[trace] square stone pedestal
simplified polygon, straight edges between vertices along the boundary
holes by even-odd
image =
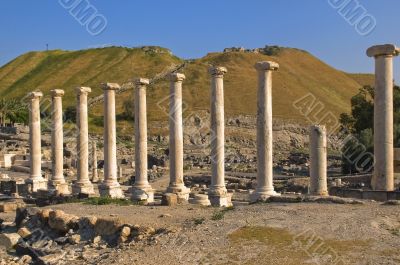
[[[31,192],[36,192],[40,189],[45,190],[47,190],[48,187],[47,186],[48,183],[47,180],[41,177],[39,178],[34,178],[36,179],[29,178],[25,180],[25,183],[29,186],[28,190]]]
[[[131,200],[133,201],[137,201],[141,202],[150,203],[154,202],[154,191],[151,187],[149,188],[142,188],[132,187],[131,192]]]
[[[190,188],[184,186],[182,187],[168,187],[166,191],[168,193],[172,193],[177,195],[178,199],[178,203],[182,203],[185,201],[187,202],[189,199],[190,192]]]
[[[276,192],[273,190],[271,191],[254,191],[250,191],[250,202],[254,203],[255,202],[263,202],[267,201],[270,197],[274,197],[282,195],[281,194]]]
[[[62,195],[70,195],[71,193],[70,189],[69,191],[69,187],[68,183],[61,183],[53,182],[49,182],[49,186],[48,187],[50,191],[52,190],[56,192],[57,194]]]
[[[90,195],[95,193],[94,190],[93,184],[89,182],[87,183],[75,183],[72,187],[72,193],[75,194],[86,194]]]
[[[120,185],[113,186],[109,186],[102,184],[103,185],[99,185],[99,192],[101,197],[122,198],[120,199],[125,198],[124,194],[120,186]]]
[[[231,201],[232,195],[234,194],[228,193],[224,194],[216,195],[210,194],[208,195],[211,205],[217,207],[230,207],[233,205]]]

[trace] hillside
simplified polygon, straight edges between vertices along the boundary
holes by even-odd
[[[200,59],[187,61],[182,71],[186,76],[183,93],[185,109],[184,115],[188,115],[194,111],[209,109],[209,90],[210,82],[207,70],[210,65],[221,65],[229,68],[225,78],[225,109],[228,116],[240,114],[255,115],[256,107],[257,74],[253,66],[258,61],[273,60],[279,63],[281,67],[279,71],[274,74],[273,87],[273,109],[274,117],[285,120],[305,121],[303,116],[292,107],[293,102],[310,92],[326,105],[326,111],[330,111],[337,115],[349,111],[349,100],[367,80],[370,80],[370,75],[358,75],[348,74],[333,68],[306,52],[297,49],[283,48],[276,56],[269,56],[261,54],[237,52],[221,53],[211,53]],[[123,84],[135,77],[143,77],[152,78],[172,66],[181,64],[185,61],[170,54],[166,49],[155,47],[156,51],[140,48],[109,47],[98,49],[92,49],[77,51],[64,51],[30,52],[19,57],[0,68],[0,96],[7,98],[20,98],[30,91],[35,90],[42,90],[45,95],[49,95],[49,90],[56,88],[64,89],[66,93],[64,100],[64,107],[75,105],[74,87],[81,85],[92,87],[91,98],[102,93],[98,85],[102,82],[115,82]],[[148,87],[148,108],[150,121],[166,121],[168,117],[163,110],[168,101],[169,85],[167,80],[163,79]],[[117,113],[122,114],[124,102],[128,100],[133,100],[133,92],[130,90],[117,96]],[[96,104],[90,110],[91,120],[101,120],[102,110],[102,104]],[[122,131],[130,134],[132,130],[131,121],[122,121],[118,124],[126,129]]]
[[[369,74],[353,73],[349,73],[348,76],[356,81],[360,84],[364,86],[372,86],[372,88],[375,84],[375,77],[373,74]]]

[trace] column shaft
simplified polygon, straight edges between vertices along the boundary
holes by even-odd
[[[374,171],[371,183],[373,189],[377,190],[394,191],[394,183],[393,128],[393,88],[394,84],[393,79],[393,57],[399,55],[400,49],[395,46],[390,44],[385,45],[379,45],[371,47],[367,50],[367,56],[375,58],[375,84],[374,107],[374,156],[375,162],[374,167]]]
[[[315,125],[310,127],[310,194],[315,195],[322,195],[320,196],[328,195],[327,180],[327,145],[326,130],[325,126]]]
[[[77,93],[77,124],[78,128],[77,141],[77,154],[78,158],[77,177],[77,181],[73,187],[73,193],[77,193],[94,194],[93,184],[90,182],[88,169],[89,165],[88,152],[89,154],[88,147],[89,138],[88,131],[88,108],[87,99],[88,95],[91,91],[91,88],[87,87],[80,87],[76,89]]]
[[[169,120],[170,146],[169,150],[170,164],[170,183],[167,192],[177,194],[179,198],[188,200],[190,191],[184,184],[183,165],[183,133],[182,110],[182,83],[185,78],[183,74],[176,73],[170,75],[170,99]]]
[[[100,194],[103,196],[109,196],[113,198],[123,198],[123,193],[118,182],[117,175],[117,157],[116,134],[116,124],[115,101],[115,91],[120,89],[120,85],[113,83],[103,83],[104,97],[104,180],[102,184],[99,188]]]
[[[227,190],[225,184],[225,160],[224,147],[225,143],[224,130],[225,125],[224,116],[224,96],[223,77],[227,70],[223,67],[212,67],[209,71],[211,75],[211,112],[210,110],[211,118],[211,167],[212,173],[211,180],[211,184],[209,192],[209,198],[212,205],[217,206],[231,206],[231,195],[227,193]]]
[[[132,200],[137,201],[154,202],[154,191],[151,187],[148,181],[147,170],[148,165],[147,152],[147,120],[146,97],[146,87],[149,83],[149,80],[141,78],[141,79],[136,80],[135,99],[135,182],[132,188]]]
[[[41,168],[41,137],[40,114],[40,98],[44,95],[40,92],[33,92],[28,95],[30,100],[29,113],[29,124],[30,132],[29,136],[30,150],[30,177],[24,181],[31,186],[31,191],[36,192],[40,189],[47,189],[47,181],[42,177]]]
[[[272,75],[273,71],[277,71],[280,67],[277,63],[269,61],[265,61],[263,62],[258,62],[255,66],[258,72],[258,82],[257,105],[257,187],[256,191],[252,197],[252,201],[264,200],[273,195],[280,195],[274,191],[273,182],[273,159],[272,110]]]
[[[64,157],[63,152],[63,126],[62,103],[62,97],[64,94],[63,90],[56,89],[51,91],[52,97],[52,178],[49,186],[53,189],[57,190],[61,194],[69,194],[70,192],[67,184],[64,177],[63,172]]]

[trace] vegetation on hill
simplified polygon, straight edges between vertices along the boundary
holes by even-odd
[[[351,113],[342,113],[340,119],[342,125],[348,133],[353,135],[355,139],[345,143],[342,150],[355,150],[359,149],[359,151],[354,152],[354,156],[358,156],[363,151],[373,153],[373,138],[374,116],[374,88],[370,86],[363,86],[356,95],[351,98]],[[394,86],[393,94],[394,106],[394,147],[400,147],[400,87]],[[343,173],[353,173],[359,171],[356,167],[355,163],[351,163],[347,158],[343,157]],[[372,169],[369,164],[365,164],[365,168]]]
[[[211,53],[202,58],[187,61],[182,71],[186,76],[183,89],[184,107],[184,115],[187,116],[196,111],[209,109],[210,81],[208,70],[209,65],[221,65],[229,68],[225,78],[225,109],[227,116],[241,114],[256,115],[257,83],[257,73],[253,66],[257,61],[270,60],[278,62],[281,68],[273,75],[273,114],[275,118],[307,123],[307,119],[292,106],[293,102],[311,92],[325,106],[325,110],[333,113],[339,117],[340,113],[350,111],[349,98],[355,94],[361,85],[357,79],[333,68],[306,52],[295,49],[272,46],[271,56],[262,54],[235,52],[223,53]],[[48,99],[50,89],[58,88],[66,91],[63,99],[64,109],[68,109],[68,114],[73,116],[73,108],[75,104],[75,86],[89,86],[93,89],[90,97],[101,95],[100,82],[115,82],[123,84],[135,77],[143,77],[152,78],[174,65],[180,65],[185,61],[169,53],[167,49],[159,47],[145,48],[107,47],[108,48],[91,49],[76,51],[66,51],[30,52],[19,57],[0,68],[0,96],[8,99],[21,98],[29,92],[35,90],[41,90]],[[147,91],[148,113],[149,122],[156,121],[167,121],[169,81],[164,78],[149,86]],[[132,112],[128,111],[133,105],[133,91],[129,90],[116,97],[119,133],[133,134]],[[99,103],[90,108],[91,132],[101,132],[103,104]]]

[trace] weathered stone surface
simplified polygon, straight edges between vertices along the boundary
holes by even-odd
[[[0,234],[0,246],[2,246],[6,249],[8,250],[14,248],[21,239],[20,235],[16,233],[4,233]]]
[[[23,207],[24,205],[24,203],[22,202],[18,202],[13,201],[9,202],[4,202],[0,203],[0,212],[6,212],[4,213],[12,212],[16,211],[18,207]]]
[[[165,206],[176,206],[178,203],[178,198],[177,194],[171,193],[170,193],[163,194],[162,199],[162,200],[161,204]]]
[[[121,220],[118,218],[99,218],[96,223],[94,228],[96,235],[103,236],[109,236],[117,234],[117,233],[123,224]]]
[[[22,228],[18,229],[17,233],[23,238],[26,238],[30,236],[31,235],[31,231],[26,227],[20,227]]]
[[[38,215],[39,212],[41,212],[39,208],[35,207],[30,207],[26,208],[18,208],[16,211],[16,215],[15,222],[17,227],[19,227],[23,221],[30,217]]]
[[[59,232],[65,233],[67,232],[76,225],[79,219],[75,216],[74,215],[66,214],[62,211],[60,210],[56,210],[49,213],[49,219],[48,223],[51,228]]]

